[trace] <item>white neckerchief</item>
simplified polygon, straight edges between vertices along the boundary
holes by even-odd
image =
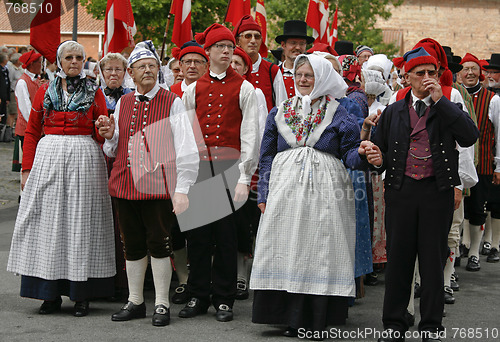
[[[210,76],[218,79],[221,80],[226,77],[226,71],[222,72],[224,73],[218,74],[214,73],[211,69],[210,72]]]
[[[139,97],[140,95],[144,95],[148,97],[149,101],[156,96],[156,95],[160,88],[158,81],[155,84],[155,85],[150,91],[145,94],[142,94],[137,91],[139,90],[135,90],[134,95],[135,97]]]

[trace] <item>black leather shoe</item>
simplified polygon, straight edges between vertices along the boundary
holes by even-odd
[[[460,256],[456,256],[455,259],[454,263],[454,267],[456,268],[461,266],[461,258]]]
[[[245,300],[249,298],[249,293],[246,281],[242,280],[238,280],[237,283],[237,290],[235,299],[238,300]]]
[[[450,286],[453,291],[455,292],[460,290],[460,287],[458,283],[458,277],[454,272],[451,276]]]
[[[440,342],[442,341],[439,334],[436,332],[431,332],[423,331],[422,334],[424,334],[424,337],[422,337],[422,342]]]
[[[410,313],[411,312],[406,311],[405,317],[407,321],[409,327],[410,325],[410,327],[414,326],[415,322],[415,316]]]
[[[220,304],[216,309],[216,320],[221,322],[225,322],[232,321],[233,319],[233,313],[232,308],[225,304]]]
[[[44,301],[40,307],[38,313],[43,315],[55,313],[54,312],[60,311],[62,302],[62,300],[60,297],[53,301]]]
[[[190,298],[189,299],[189,295],[187,291],[187,284],[181,284],[175,289],[175,293],[172,298],[172,302],[175,304],[184,304],[188,302]]]
[[[453,290],[450,288],[452,287],[445,286],[444,289],[444,298],[445,304],[454,304],[455,302],[455,298],[453,295]]]
[[[73,315],[76,317],[83,317],[88,315],[89,311],[89,301],[77,301],[74,306],[74,310]]]
[[[479,271],[480,269],[479,259],[478,257],[473,255],[468,258],[468,262],[466,268],[467,271]]]
[[[170,321],[170,309],[165,306],[161,304],[155,306],[155,310],[153,314],[152,321],[152,325],[155,326],[164,326],[169,325]]]
[[[484,242],[481,250],[481,255],[489,255],[489,254],[491,250],[491,243],[487,242]]]
[[[399,332],[392,329],[385,329],[382,333],[382,337],[377,340],[379,342],[403,342],[405,341],[404,332]]]
[[[201,314],[205,314],[206,313],[208,309],[208,305],[202,305],[200,299],[193,297],[179,313],[178,316],[181,318],[191,318]]]
[[[288,337],[297,337],[298,335],[298,329],[293,328],[289,326],[288,326],[283,333],[283,336]]]
[[[145,318],[146,316],[146,307],[144,301],[141,305],[136,305],[129,301],[129,302],[122,307],[120,311],[117,312],[112,315],[112,321],[127,321],[132,319],[141,318]]]
[[[376,286],[378,283],[378,276],[376,272],[371,272],[373,273],[366,274],[364,280],[364,284],[368,286]]]
[[[495,263],[500,261],[500,257],[499,252],[497,248],[493,247],[490,251],[486,260],[486,261],[491,263]]]

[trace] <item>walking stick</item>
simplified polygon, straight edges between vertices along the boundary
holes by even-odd
[[[173,1],[172,0],[171,4],[169,13],[168,13],[166,26],[163,39],[162,46],[161,50],[160,57],[161,64],[163,64],[164,54],[164,50],[165,52],[167,38],[169,27],[171,17],[171,13],[173,5]]]

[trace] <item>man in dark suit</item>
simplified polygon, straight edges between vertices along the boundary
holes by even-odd
[[[362,141],[359,153],[365,154],[369,162],[378,173],[386,171],[385,188],[387,247],[388,262],[385,275],[386,285],[383,314],[385,332],[378,342],[404,341],[408,325],[405,315],[410,295],[415,258],[418,254],[422,290],[420,306],[421,318],[419,329],[423,341],[441,341],[442,315],[444,307],[443,286],[443,270],[448,252],[447,240],[454,209],[454,187],[459,184],[457,143],[463,147],[471,146],[479,136],[479,131],[473,121],[460,107],[446,98],[438,82],[437,61],[421,47],[405,54],[405,78],[411,84],[411,89],[403,100],[398,101],[388,107],[381,116],[372,142]]]
[[[4,54],[0,54],[0,107],[1,123],[4,124],[6,123],[7,109],[7,105],[10,99],[10,82],[9,77],[8,70],[6,66],[8,62],[8,56]]]

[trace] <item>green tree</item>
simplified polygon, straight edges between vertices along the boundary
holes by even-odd
[[[380,18],[387,19],[391,16],[390,5],[398,6],[402,4],[404,0],[330,0],[329,3],[331,21],[333,18],[333,13],[337,4],[339,9],[338,18],[338,36],[339,40],[348,40],[353,42],[355,46],[362,44],[372,47],[378,53],[383,53],[391,55],[397,52],[398,48],[391,44],[387,44],[383,43],[382,30],[375,28],[376,21]],[[265,1],[268,23],[273,23],[268,30],[268,37],[274,37],[282,33],[283,24],[286,20],[299,19],[304,21],[306,17],[309,0],[269,0]],[[312,29],[308,28],[311,35]]]

